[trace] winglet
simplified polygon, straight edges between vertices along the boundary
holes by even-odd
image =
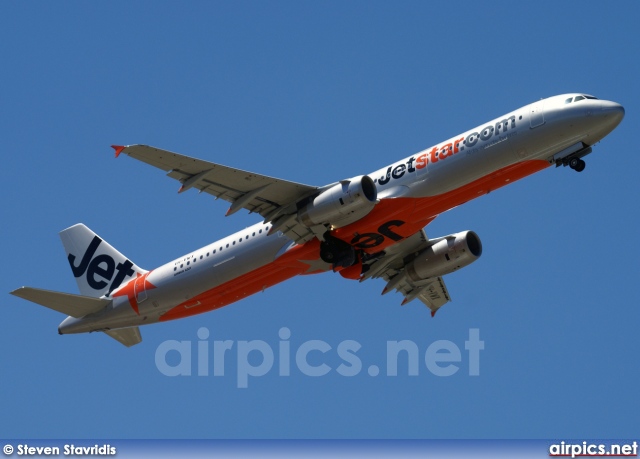
[[[117,158],[126,147],[124,146],[113,145],[111,146],[115,151],[115,157]]]
[[[432,319],[435,315],[437,311],[438,310],[433,310],[432,309],[431,314]]]

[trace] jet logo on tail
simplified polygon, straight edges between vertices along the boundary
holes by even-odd
[[[106,294],[107,297],[117,288],[121,285],[124,279],[135,274],[133,268],[133,263],[127,259],[122,263],[116,264],[113,258],[107,254],[101,254],[94,257],[95,253],[103,240],[99,237],[95,235],[83,256],[78,265],[75,265],[76,260],[76,256],[70,253],[67,257],[73,273],[76,278],[83,276],[86,272],[86,280],[90,287],[96,290],[101,290],[105,288],[112,279],[116,271],[118,271]]]

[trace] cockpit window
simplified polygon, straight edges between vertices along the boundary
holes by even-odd
[[[565,104],[569,104],[573,102],[576,102],[581,100],[588,99],[598,100],[596,97],[588,95],[580,95],[573,97],[569,98],[564,101]]]

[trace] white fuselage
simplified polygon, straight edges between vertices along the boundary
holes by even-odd
[[[470,192],[457,198],[456,192],[496,173],[528,162],[535,165],[530,172],[515,174],[513,181],[554,163],[554,155],[580,144],[591,147],[617,126],[624,112],[621,106],[612,102],[594,99],[586,99],[570,103],[565,102],[578,94],[568,94],[542,100],[513,111],[369,174],[376,184],[379,201],[401,198],[417,200],[447,196],[437,208],[438,213],[468,200]],[[127,283],[112,293],[113,303],[108,309],[79,319],[69,317],[59,326],[60,333],[77,333],[142,325],[170,319],[166,314],[181,304],[184,311],[204,312],[233,302],[297,274],[322,271],[328,268],[302,270],[286,260],[289,253],[301,248],[279,232],[268,235],[271,223],[259,223],[152,270],[136,289]],[[417,209],[410,217],[416,221],[427,220],[434,211],[424,209],[424,215],[416,215]],[[474,188],[472,198],[482,194]],[[513,179],[505,172],[505,182]],[[131,306],[134,300],[137,304],[137,311]],[[356,234],[350,227],[344,231]],[[310,267],[314,263],[305,259]],[[357,229],[358,221],[351,226]],[[418,208],[429,209],[427,205]]]

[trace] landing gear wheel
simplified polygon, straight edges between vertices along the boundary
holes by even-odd
[[[357,254],[354,248],[349,244],[341,240],[336,238],[329,234],[324,234],[324,240],[320,245],[320,257],[323,261],[336,267],[348,267],[354,265],[358,260]]]
[[[577,171],[577,172],[581,172],[585,169],[586,165],[585,161],[581,159],[579,159],[578,165],[573,169]]]
[[[335,254],[333,251],[326,249],[322,249],[320,252],[320,256],[323,261],[330,264],[334,262],[335,258]]]
[[[568,163],[571,169],[576,170],[579,165],[581,160],[579,158],[575,157],[569,160],[569,163]]]

